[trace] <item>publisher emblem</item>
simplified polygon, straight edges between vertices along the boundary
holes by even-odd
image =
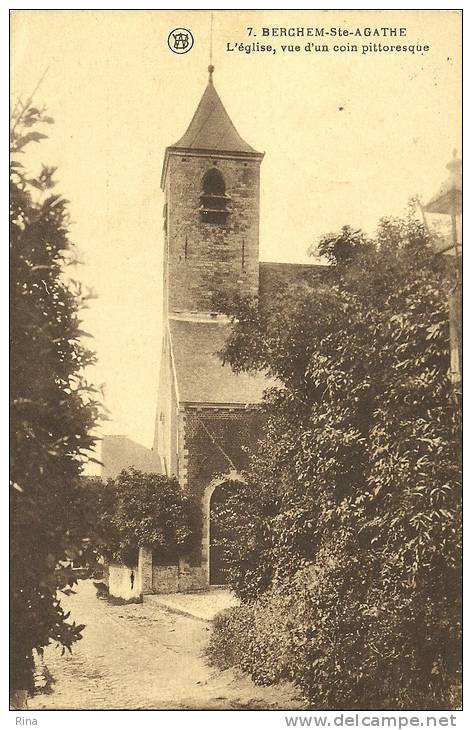
[[[176,28],[169,33],[168,40],[168,45],[171,51],[178,54],[184,54],[190,51],[194,44],[194,39],[190,30],[183,28]]]

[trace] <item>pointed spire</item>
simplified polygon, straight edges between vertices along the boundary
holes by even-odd
[[[171,148],[204,150],[210,151],[243,153],[257,155],[261,155],[241,138],[229,116],[213,84],[213,77],[214,67],[211,63],[208,67],[209,77],[207,86],[186,132]]]

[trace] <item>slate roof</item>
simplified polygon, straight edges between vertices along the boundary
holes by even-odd
[[[190,124],[184,135],[173,145],[169,148],[208,150],[222,152],[232,152],[261,155],[241,138],[224,107],[210,77],[209,81]]]
[[[230,330],[230,323],[220,320],[208,321],[169,319],[169,325],[172,351],[176,375],[180,403],[231,404],[258,404],[262,399],[263,391],[276,383],[260,373],[251,374],[247,373],[235,374],[229,365],[223,366],[217,353],[222,350]],[[281,291],[285,286],[304,280],[321,279],[327,267],[314,264],[292,264],[265,262],[259,262],[259,293],[262,301],[270,301],[271,295],[274,291]]]
[[[133,467],[146,473],[161,472],[161,465],[160,458],[157,452],[142,445],[132,440],[125,435],[120,435],[112,434],[103,436],[101,444],[101,459],[102,463],[101,472],[102,479],[115,478],[123,469],[127,469]]]
[[[179,398],[180,403],[245,404],[255,404],[261,401],[264,389],[270,386],[271,382],[261,374],[234,374],[229,365],[223,365],[216,353],[222,349],[229,333],[230,325],[226,322],[211,321],[207,322],[171,319],[169,323],[172,349],[176,373]]]

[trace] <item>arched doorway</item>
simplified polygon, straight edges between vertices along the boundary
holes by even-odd
[[[225,532],[223,524],[226,503],[228,498],[234,489],[234,484],[230,482],[225,482],[214,489],[210,499],[210,518],[209,565],[210,585],[225,585],[228,581],[227,572],[228,568],[228,564],[226,544],[227,536]]]
[[[215,479],[205,491],[204,500],[204,524],[202,554],[207,561],[209,585],[216,586],[226,585],[228,581],[228,549],[231,539],[228,529],[228,522],[227,518],[229,513],[227,508],[228,498],[232,496],[244,480],[235,470],[227,475]]]

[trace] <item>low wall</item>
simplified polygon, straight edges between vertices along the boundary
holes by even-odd
[[[152,572],[152,592],[155,594],[163,594],[198,591],[207,588],[206,574],[204,568],[198,567],[190,567],[186,565],[174,566],[158,566],[154,565]]]
[[[180,566],[179,573],[179,592],[190,592],[208,589],[208,582],[205,567],[191,567],[184,565],[186,566]]]
[[[108,580],[109,594],[117,598],[121,598],[125,600],[129,600],[139,598],[141,594],[141,582],[137,567],[132,568],[119,564],[110,564],[108,567]]]
[[[107,582],[110,596],[127,600],[137,599],[144,594],[169,594],[183,592],[194,592],[208,589],[208,581],[205,567],[193,567],[183,560],[177,565],[152,565],[152,551],[147,548],[140,548],[138,566],[132,568],[116,563],[112,563],[107,566],[108,578]]]
[[[179,566],[158,566],[154,565],[152,569],[152,588],[154,594],[160,593],[162,594],[179,592]]]

